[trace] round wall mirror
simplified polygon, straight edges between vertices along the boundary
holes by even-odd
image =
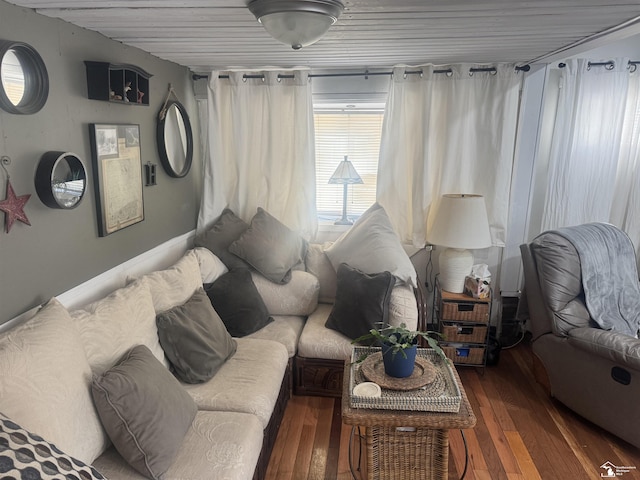
[[[191,167],[193,154],[193,139],[191,126],[188,115],[185,108],[180,102],[174,101],[169,101],[163,109],[165,113],[163,119],[161,110],[157,126],[157,145],[163,167],[168,174],[173,177],[178,178],[184,177],[189,171]]]
[[[52,208],[67,209],[75,208],[79,204],[85,193],[87,182],[86,173],[83,163],[77,155],[69,152],[46,152],[41,158],[36,171],[35,186],[39,197],[45,205]]]
[[[9,113],[20,114],[32,114],[37,112],[45,105],[48,95],[49,87],[48,76],[45,64],[39,54],[29,45],[25,43],[0,40],[0,107]]]

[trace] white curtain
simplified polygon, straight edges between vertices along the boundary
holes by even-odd
[[[494,246],[504,246],[508,214],[511,177],[517,125],[519,98],[522,74],[515,71],[514,65],[498,65],[496,73],[476,72],[470,75],[470,68],[477,65],[453,65],[436,69],[451,68],[452,74],[434,73],[435,66],[422,66],[423,75],[405,74],[405,70],[415,71],[415,68],[394,67],[383,128],[377,187],[378,202],[385,208],[402,240],[420,246],[425,244],[427,230],[442,194],[451,193],[473,193],[485,196]]]
[[[208,88],[207,109],[208,126],[206,134],[203,194],[198,220],[198,231],[203,230],[216,219],[225,207],[232,209],[236,214],[247,221],[253,217],[259,205],[286,225],[310,238],[316,231],[314,126],[312,96],[307,71],[225,71],[229,78],[219,78],[221,72],[211,72]],[[264,77],[246,79],[245,74]],[[279,74],[287,75],[294,78],[280,78]]]
[[[558,104],[552,139],[545,203],[542,222],[542,231],[560,227],[596,221],[607,222],[612,220],[612,210],[618,187],[628,182],[618,176],[628,177],[631,172],[625,170],[632,165],[620,156],[630,78],[626,60],[616,59],[612,70],[602,67],[590,67],[587,59],[569,60],[561,74]],[[628,197],[629,185],[625,185],[623,197]],[[620,217],[617,213],[618,223],[620,227]],[[618,202],[616,209],[621,208]]]
[[[615,58],[612,69],[600,67],[589,68],[589,60],[581,59],[569,61],[561,74],[559,99],[554,127],[542,227],[542,231],[567,226],[597,221],[612,223],[628,233],[635,247],[640,254],[640,72],[630,72],[627,58]]]

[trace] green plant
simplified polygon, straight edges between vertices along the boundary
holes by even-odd
[[[406,358],[405,350],[417,344],[419,338],[423,338],[432,349],[444,360],[448,362],[448,359],[439,345],[437,337],[444,338],[441,333],[433,331],[427,331],[409,330],[403,322],[400,326],[393,326],[380,323],[380,327],[372,329],[366,334],[353,340],[352,344],[368,341],[376,341],[380,343],[389,345],[393,355],[400,353]],[[357,361],[358,364],[367,358],[368,354],[363,354]]]

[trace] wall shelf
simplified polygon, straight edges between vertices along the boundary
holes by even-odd
[[[125,64],[114,64],[106,62],[85,61],[87,77],[87,84],[88,98],[92,99],[132,105],[149,105],[149,79],[152,75],[139,67]]]

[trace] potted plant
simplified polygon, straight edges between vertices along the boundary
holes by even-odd
[[[406,324],[403,323],[399,326],[383,325],[379,328],[372,329],[366,334],[353,340],[352,343],[358,343],[366,341],[377,343],[381,346],[385,372],[387,375],[399,378],[409,377],[413,372],[417,350],[417,345],[419,338],[423,338],[434,351],[447,362],[449,361],[434,336],[442,336],[439,332],[410,330],[406,328]],[[369,354],[364,354],[356,362],[363,362]]]

